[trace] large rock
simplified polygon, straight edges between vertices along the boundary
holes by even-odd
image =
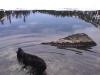
[[[57,46],[59,48],[66,48],[70,47],[79,48],[90,48],[94,46],[96,46],[96,44],[87,34],[83,33],[76,33],[78,34],[74,34],[64,38],[59,39],[56,41],[49,42],[43,43],[42,44],[48,45]]]

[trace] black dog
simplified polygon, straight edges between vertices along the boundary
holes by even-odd
[[[44,60],[37,56],[26,53],[20,48],[18,48],[17,54],[17,58],[19,62],[19,63],[24,65],[24,68],[31,67],[31,68],[30,72],[36,75],[43,75],[44,72],[46,68],[46,64]]]

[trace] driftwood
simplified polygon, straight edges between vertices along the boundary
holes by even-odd
[[[37,56],[26,53],[20,48],[18,48],[17,55],[18,62],[24,66],[22,67],[28,69],[26,68],[30,67],[29,72],[30,74],[35,75],[44,75],[44,73],[46,69],[46,65],[45,61],[41,58]]]

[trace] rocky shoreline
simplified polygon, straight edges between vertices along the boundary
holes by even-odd
[[[86,48],[90,48],[97,45],[87,34],[83,33],[78,33],[76,34],[75,34],[68,36],[64,38],[58,39],[57,41],[45,42],[44,42],[40,44],[48,45],[55,46],[59,48],[77,48],[81,49]]]

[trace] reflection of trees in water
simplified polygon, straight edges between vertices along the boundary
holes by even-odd
[[[12,11],[5,11],[5,13],[7,17],[7,18],[11,24],[11,17]]]
[[[34,11],[33,9],[33,12],[38,12],[51,15],[58,17],[63,17],[70,16],[70,17],[74,16],[86,21],[86,22],[93,23],[91,24],[95,25],[95,27],[99,27],[100,25],[100,10],[96,11],[62,11],[48,10],[36,10]]]
[[[99,27],[100,25],[100,11],[86,11],[82,12],[77,12],[79,13],[78,16],[79,18],[85,20],[87,22],[91,23],[97,27]]]
[[[0,11],[0,21],[5,15],[4,11]]]
[[[62,11],[48,10],[33,10],[33,13],[37,12],[51,15],[58,17],[63,17],[70,16],[70,17],[74,16],[86,21],[87,22],[91,23],[97,27],[99,27],[100,25],[100,10],[96,11]]]
[[[33,10],[33,12],[32,10],[33,14],[38,13],[40,13],[52,15],[56,17],[64,17],[69,16],[70,17],[74,16],[86,21],[87,22],[91,23],[97,27],[99,27],[100,25],[100,10],[96,11],[63,11],[49,10]],[[23,18],[23,21],[26,22],[26,18],[30,13],[30,11],[26,10],[21,11],[23,10],[21,10],[17,11],[19,10],[15,11],[7,11],[3,12],[5,11],[0,11],[0,20],[3,25],[4,20],[3,17],[6,16],[7,16],[7,18],[11,24],[11,16],[14,17],[16,17],[16,19],[21,18]]]
[[[4,23],[4,18],[5,14],[4,11],[0,11],[0,21],[3,25]]]
[[[56,17],[63,17],[68,16],[72,16],[72,12],[74,15],[74,10],[73,12],[69,11],[61,11],[49,10],[33,10],[33,13],[37,12],[47,14],[52,15]]]
[[[10,24],[11,22],[11,17],[16,17],[16,19],[21,18],[23,17],[23,21],[26,22],[26,18],[30,13],[30,11],[24,11],[26,10],[22,11],[0,11],[0,20],[3,25],[4,23],[5,18],[4,17],[8,18],[6,19],[9,20]]]
[[[15,16],[17,18],[22,18],[23,16],[23,21],[26,22],[26,18],[30,13],[30,11],[26,11],[28,10],[24,11],[26,10],[22,11],[13,11],[13,16]]]

